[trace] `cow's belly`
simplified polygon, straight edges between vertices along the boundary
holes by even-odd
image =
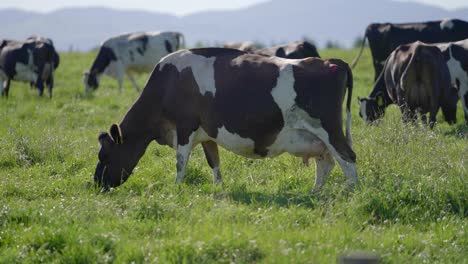
[[[326,150],[326,146],[320,139],[313,134],[305,130],[288,128],[281,131],[272,145],[267,147],[268,151],[266,157],[274,157],[286,152],[299,157],[312,157],[322,155]],[[219,145],[227,150],[239,155],[250,158],[264,158],[265,156],[262,156],[255,152],[255,141],[249,138],[244,138],[234,133],[231,133],[223,127],[218,130],[217,138],[209,138],[204,132],[200,133],[197,141],[201,142],[209,140],[213,140]]]
[[[22,63],[17,63],[15,67],[16,74],[15,75],[13,78],[15,80],[20,81],[35,82],[38,76],[38,74],[33,71],[30,66]]]
[[[229,132],[223,125],[218,131],[217,138],[213,139],[217,144],[230,151],[238,155],[250,158],[263,158],[254,151],[255,147],[255,143],[252,139],[240,137],[239,135]]]
[[[311,157],[318,156],[322,154],[326,151],[326,146],[317,136],[310,132],[306,130],[302,129],[297,129],[289,128],[281,131],[278,136],[276,140],[269,148],[268,156],[275,156],[285,152],[289,153],[295,156],[302,157]]]

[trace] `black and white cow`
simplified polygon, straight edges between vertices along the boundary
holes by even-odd
[[[161,58],[181,48],[184,44],[184,38],[182,34],[177,32],[138,32],[124,34],[110,38],[102,43],[98,53],[89,71],[84,74],[84,81],[87,91],[98,88],[100,76],[104,73],[118,80],[119,91],[122,87],[124,77],[126,74],[138,92],[140,90],[131,73],[143,73],[150,72]]]
[[[404,23],[400,24],[384,23],[383,24],[377,23],[370,24],[366,29],[359,55],[355,58],[352,64],[352,69],[356,65],[362,53],[367,38],[369,45],[373,59],[373,63],[375,72],[375,81],[380,74],[386,59],[399,45],[411,43],[417,41],[428,43],[453,42],[468,38],[468,22],[456,19],[446,19],[446,20],[415,23]]]
[[[430,113],[430,123],[431,129],[435,123],[437,111],[441,108],[447,121],[450,123],[456,122],[456,109],[457,95],[455,89],[451,88],[450,75],[446,62],[442,53],[437,47],[417,41],[417,42],[399,46],[396,50],[392,52],[384,64],[384,68],[375,85],[373,90],[368,98],[363,99],[359,98],[360,108],[360,115],[366,123],[370,123],[380,118],[384,115],[385,109],[391,104],[396,103],[400,108],[403,114],[403,121],[411,121],[415,120],[416,114],[420,114],[425,121],[425,113]]]
[[[284,58],[295,59],[300,59],[310,57],[314,57],[321,58],[314,44],[307,41],[298,41],[292,43],[286,44],[258,50],[254,51],[254,53],[267,56],[275,56]]]
[[[29,39],[25,41],[3,40],[0,44],[0,90],[3,96],[8,96],[10,84],[11,80],[23,81],[33,83],[38,88],[40,97],[43,95],[44,87],[44,80],[48,81],[49,96],[52,97],[53,79],[53,70],[46,70],[50,67],[53,67],[58,55],[54,47],[49,43],[33,39]]]
[[[458,96],[461,100],[463,108],[465,115],[465,123],[468,123],[468,39],[456,42],[445,43],[441,43],[435,44],[442,52],[445,58],[448,68],[450,72],[452,84],[457,90]]]
[[[47,63],[44,67],[44,69],[42,75],[42,79],[45,83],[49,90],[53,90],[52,89],[54,85],[54,73],[58,67],[60,63],[60,59],[59,55],[54,48],[54,52],[52,62],[52,64]],[[36,35],[34,35],[27,38],[27,41],[30,41],[45,42],[52,46],[54,46],[53,43],[52,39],[43,37]],[[35,82],[31,82],[31,87],[35,86]]]
[[[350,106],[352,90],[352,74],[348,65],[339,59],[322,60],[315,58],[295,60],[251,54],[233,49],[208,48],[179,51],[163,58],[155,67],[141,95],[129,110],[119,125],[111,125],[110,133],[103,133],[98,137],[101,147],[94,177],[96,183],[106,188],[117,186],[125,182],[144,153],[149,143],[154,140],[160,144],[170,146],[177,151],[177,184],[183,180],[191,149],[201,142],[216,183],[221,182],[221,178],[218,145],[239,155],[251,158],[275,157],[285,152],[302,158],[306,164],[312,156],[316,162],[316,191],[320,190],[334,166],[334,159],[338,162],[351,185],[357,185],[356,156],[351,147],[351,119]],[[348,86],[346,134],[343,133],[342,116],[342,106],[345,96]]]

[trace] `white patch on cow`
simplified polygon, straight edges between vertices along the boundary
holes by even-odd
[[[30,65],[21,63],[16,63],[15,68],[16,73],[13,79],[19,81],[31,82],[35,82],[38,77],[38,73],[34,72],[34,68],[31,63]]]
[[[441,30],[449,30],[453,28],[454,24],[452,20],[448,19],[445,19],[440,22],[440,26]]]
[[[363,100],[365,101],[361,101],[359,105],[359,110],[363,120],[364,120],[365,123],[369,122],[368,121],[366,105],[367,105],[367,100]]]
[[[170,56],[166,57],[161,60],[160,65],[161,69],[167,64],[174,65],[180,73],[187,68],[191,69],[196,82],[202,95],[206,95],[210,92],[214,97],[216,90],[215,83],[214,68],[214,64],[216,57],[207,58],[203,56],[194,54],[189,51],[184,50]]]
[[[190,153],[194,145],[194,144],[193,140],[197,132],[193,132],[189,137],[188,143],[184,145],[181,145],[177,144],[177,151],[176,158],[177,162],[176,166],[177,168],[176,183],[180,183],[182,182],[185,175],[186,168],[189,159]]]
[[[283,118],[286,119],[285,115],[288,109],[290,109],[295,103],[296,93],[293,88],[294,84],[294,80],[293,65],[285,65],[280,68],[279,76],[277,80],[277,84],[272,90],[272,95],[275,102],[281,110],[283,115]]]
[[[449,47],[449,50],[450,58],[447,62],[447,64],[451,77],[451,79],[452,85],[458,89],[458,95],[462,102],[462,106],[464,111],[467,116],[468,114],[468,102],[465,102],[464,97],[465,94],[468,93],[468,72],[465,71],[462,66],[462,63],[454,58],[452,54],[451,47]],[[458,79],[460,85],[458,88],[456,85],[456,80]]]
[[[218,129],[218,133],[215,142],[224,148],[229,150],[236,154],[246,157],[253,158],[262,158],[254,152],[255,143],[252,139],[248,138],[244,138],[234,133],[229,132],[223,125],[222,127]]]

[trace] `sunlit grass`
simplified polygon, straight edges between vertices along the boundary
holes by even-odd
[[[99,147],[97,140],[98,132],[107,130],[114,121],[118,123],[138,95],[127,80],[122,93],[118,92],[116,81],[103,77],[101,86],[93,95],[85,95],[80,74],[91,65],[94,54],[62,54],[61,65],[57,73],[53,99],[41,98],[25,84],[13,82],[9,99],[0,98],[0,263],[60,262],[65,263],[146,263],[150,262],[173,263],[230,263],[333,263],[342,253],[361,250],[377,253],[387,263],[466,263],[468,243],[466,231],[468,211],[467,167],[468,155],[467,130],[459,107],[457,125],[450,126],[443,122],[440,114],[434,131],[422,125],[408,126],[401,123],[401,115],[396,107],[390,107],[383,121],[374,126],[365,126],[359,118],[357,100],[353,99],[353,128],[354,148],[358,156],[358,171],[362,184],[353,194],[346,191],[344,173],[336,166],[322,193],[316,196],[311,195],[315,175],[314,166],[305,167],[299,159],[286,155],[274,159],[248,160],[221,149],[221,163],[224,180],[224,186],[212,186],[211,172],[200,146],[193,151],[184,185],[175,185],[175,154],[172,149],[151,144],[128,183],[103,195],[91,184]],[[366,96],[372,88],[373,72],[367,50],[354,72],[355,84],[354,96]],[[350,62],[358,51],[326,50],[321,52],[322,57],[337,57]],[[139,76],[138,83],[145,83],[147,76]]]

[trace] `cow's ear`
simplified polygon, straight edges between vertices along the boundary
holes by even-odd
[[[112,124],[110,130],[110,134],[113,140],[118,144],[123,144],[123,140],[121,130],[119,125],[117,124]]]
[[[101,146],[104,146],[109,145],[114,143],[113,140],[110,135],[106,132],[101,132],[98,137],[98,140]]]

